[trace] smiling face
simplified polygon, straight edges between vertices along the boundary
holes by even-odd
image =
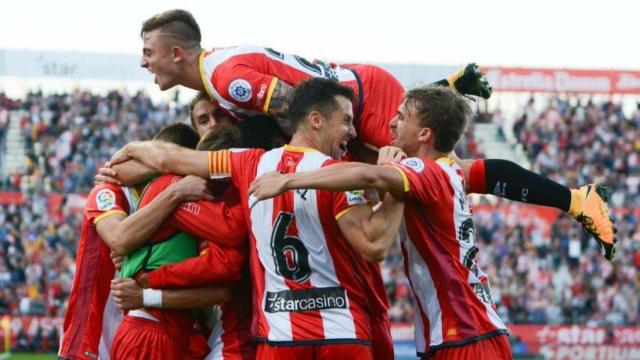
[[[328,117],[323,117],[322,125],[318,132],[318,136],[320,140],[322,148],[322,152],[337,160],[341,159],[347,151],[347,146],[348,142],[356,137],[356,131],[353,124],[353,115],[352,104],[350,100],[343,96],[337,95],[335,99],[338,106]]]
[[[178,84],[177,78],[180,72],[175,60],[176,56],[177,46],[168,46],[166,37],[162,37],[161,28],[143,33],[143,48],[140,66],[146,69],[150,72],[155,75],[154,82],[158,85],[161,90],[166,90],[172,88]]]
[[[400,148],[409,156],[415,156],[420,146],[420,137],[424,130],[424,127],[420,126],[418,121],[417,110],[413,104],[412,104],[405,101],[398,107],[396,115],[391,121],[390,126],[393,137],[392,145]]]

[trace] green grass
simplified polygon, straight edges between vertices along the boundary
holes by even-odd
[[[2,357],[2,359],[13,360],[48,360],[57,359],[57,355],[55,354],[47,354],[27,353],[12,353],[10,357]]]

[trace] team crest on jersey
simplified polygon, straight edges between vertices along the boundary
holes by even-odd
[[[235,100],[241,102],[245,102],[251,99],[252,93],[251,86],[249,82],[243,79],[237,79],[232,81],[229,87],[228,91],[230,96]]]
[[[111,209],[116,206],[116,198],[115,194],[112,190],[108,189],[100,190],[96,196],[96,200],[97,206],[100,211],[106,211]]]
[[[366,200],[364,194],[364,190],[357,190],[353,191],[349,191],[345,192],[346,197],[347,199],[347,203],[350,205],[358,205],[365,204]]]
[[[425,167],[424,163],[421,159],[417,158],[408,158],[401,161],[401,164],[414,170],[417,172],[421,172],[423,171]]]

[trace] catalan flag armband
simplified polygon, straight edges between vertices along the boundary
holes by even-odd
[[[231,176],[231,150],[221,150],[219,151],[213,151],[209,153],[209,171],[211,179],[226,178]]]

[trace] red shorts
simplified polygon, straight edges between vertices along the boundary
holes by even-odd
[[[372,351],[370,345],[352,344],[307,345],[277,346],[262,343],[257,345],[257,352],[256,359],[263,360],[286,360],[309,359],[362,360],[372,360]]]
[[[392,139],[392,134],[390,130],[390,122],[395,115],[398,107],[402,104],[404,97],[405,90],[398,80],[385,70],[379,67],[371,65],[353,64],[355,65],[346,65],[357,73],[362,83],[362,105],[359,111],[359,116],[356,120],[356,130],[359,138],[362,143],[378,148],[389,145]]]
[[[167,331],[166,327],[156,321],[130,316],[126,316],[118,328],[114,337],[111,352],[111,360],[136,360],[155,359],[178,360],[183,358],[187,350],[189,341],[187,336],[180,337],[170,335]]]
[[[460,346],[450,347],[440,349],[423,357],[423,359],[434,360],[446,359],[447,360],[487,359],[498,360],[507,359],[511,360],[512,358],[511,350],[507,335],[499,335]]]
[[[193,332],[189,338],[189,344],[187,352],[183,356],[184,359],[203,359],[209,354],[210,350],[207,344],[207,339],[201,333],[197,332]]]
[[[371,332],[372,350],[375,360],[394,360],[394,350],[390,330],[390,321],[386,314],[377,319],[372,319],[371,324]]]

